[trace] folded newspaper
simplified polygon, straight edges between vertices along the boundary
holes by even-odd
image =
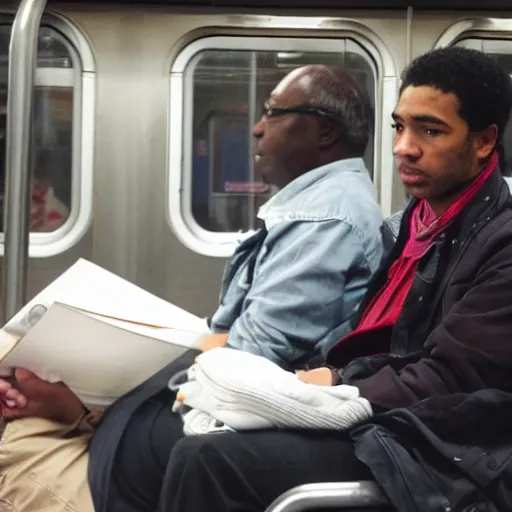
[[[42,378],[51,382],[64,381],[87,405],[106,406],[141,383],[173,360],[179,357],[209,331],[205,320],[159,298],[112,273],[84,259],[80,259],[32,300],[0,330],[0,373],[7,376],[16,367],[27,368]]]

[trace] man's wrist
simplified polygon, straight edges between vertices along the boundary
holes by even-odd
[[[335,386],[341,384],[342,380],[341,375],[341,371],[340,369],[329,366],[328,367],[331,373],[332,385],[333,386]]]

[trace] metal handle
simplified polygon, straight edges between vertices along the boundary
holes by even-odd
[[[47,0],[21,0],[12,28],[9,55],[9,65],[6,143],[6,170],[4,222],[5,243],[4,247],[3,284],[3,321],[8,321],[25,304],[29,237],[30,163],[31,131],[33,93],[36,64],[38,35],[41,19]]]
[[[377,483],[368,481],[361,482],[305,484],[294,488],[281,495],[264,512],[298,512],[328,508],[346,508],[352,510],[356,508],[377,507],[390,505]]]

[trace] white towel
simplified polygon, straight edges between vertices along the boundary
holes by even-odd
[[[181,411],[181,407],[174,409],[174,412],[182,412],[183,426],[183,431],[185,435],[196,435],[234,430],[215,419],[207,413],[196,409],[191,409],[185,412]]]
[[[369,401],[359,396],[358,388],[351,386],[318,386],[301,382],[295,374],[285,371],[274,363],[262,357],[229,348],[217,348],[199,355],[189,372],[189,381],[180,386],[174,410],[183,412],[184,406],[193,410],[183,414],[185,434],[210,432],[219,429],[219,422],[231,429],[238,430],[276,428],[326,429],[345,429],[373,415]]]

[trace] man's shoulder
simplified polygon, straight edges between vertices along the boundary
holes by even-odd
[[[287,220],[341,220],[353,224],[363,221],[381,224],[382,219],[374,187],[368,175],[360,173],[343,173],[338,176],[329,176],[310,185],[295,196],[288,206]]]
[[[484,220],[485,224],[483,226],[478,232],[475,238],[477,243],[481,246],[489,244],[503,243],[504,240],[510,240],[512,244],[512,199],[500,211],[495,213],[493,216]]]
[[[496,238],[509,237],[512,233],[512,197],[504,206],[497,211],[483,216],[480,219],[483,223],[478,230],[475,238],[480,243],[491,238]],[[405,210],[401,210],[384,219],[382,227],[387,238],[395,242],[399,235]],[[507,182],[508,186],[512,188],[512,178]],[[474,228],[481,222],[475,222]]]

